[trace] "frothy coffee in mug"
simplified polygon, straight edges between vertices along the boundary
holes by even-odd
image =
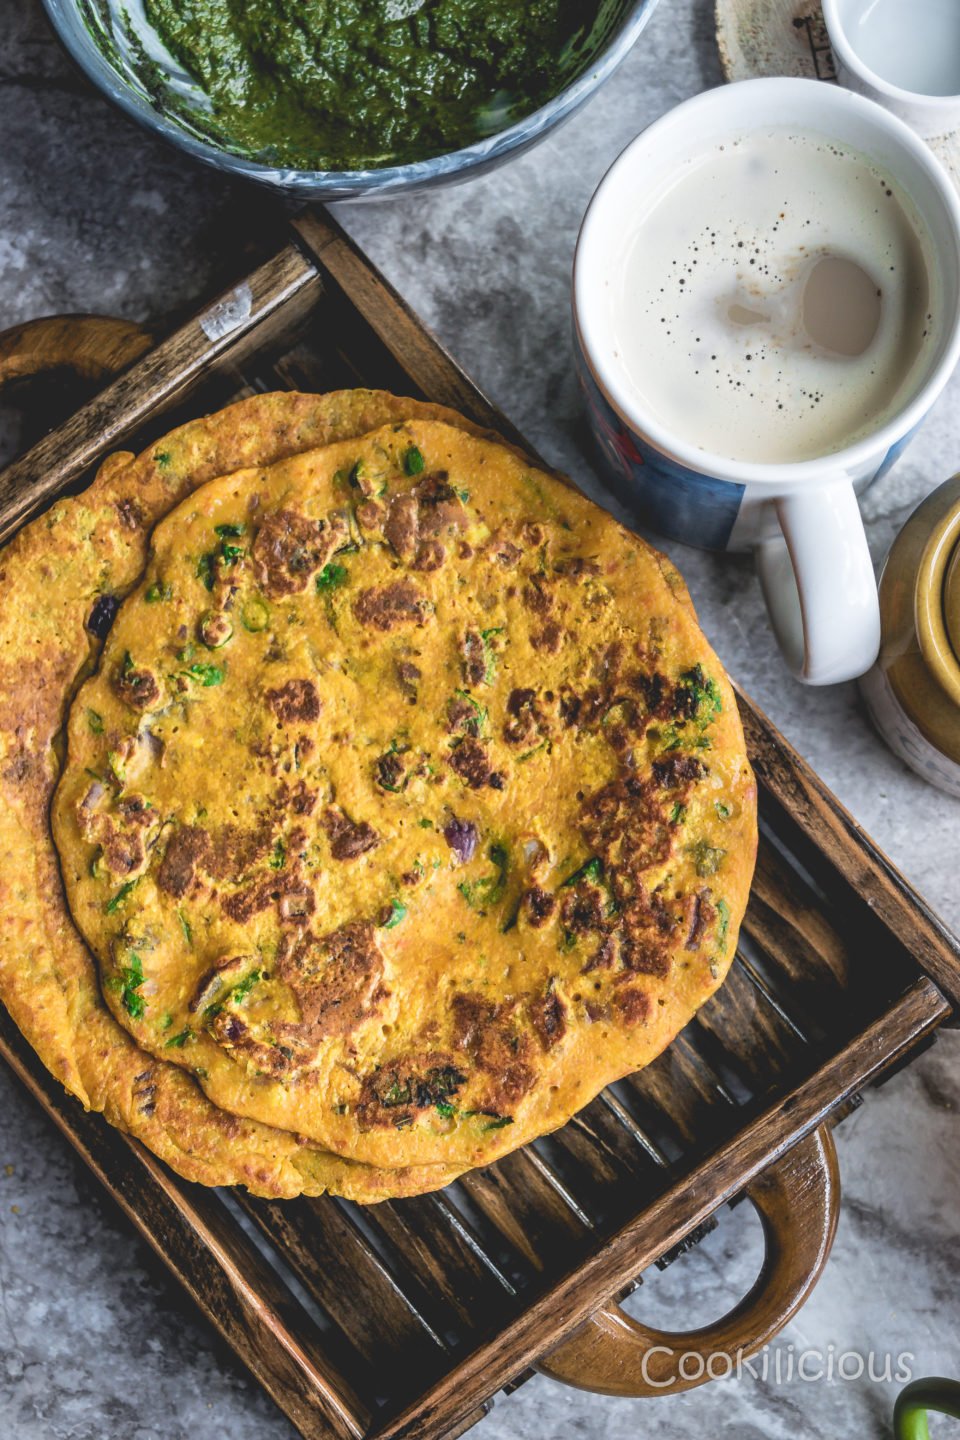
[[[678,170],[670,183],[651,196],[626,244],[626,261],[609,283],[617,359],[640,401],[669,431],[709,452],[732,460],[784,463],[832,454],[880,427],[906,405],[923,383],[935,345],[936,301],[925,233],[905,193],[865,156],[813,134],[773,131],[721,143]]]

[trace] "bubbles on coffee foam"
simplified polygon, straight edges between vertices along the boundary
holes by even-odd
[[[675,200],[686,180],[707,179],[688,200],[710,219],[692,225],[675,203],[670,212],[674,225],[661,228],[643,261],[646,274],[655,273],[659,285],[648,285],[640,319],[658,327],[648,347],[655,368],[654,387],[664,388],[668,371],[684,393],[686,415],[694,398],[715,412],[734,406],[743,424],[718,423],[746,443],[754,430],[751,458],[803,458],[784,452],[787,428],[797,432],[796,450],[812,454],[833,450],[884,417],[880,413],[900,384],[891,370],[911,357],[899,353],[927,335],[906,336],[913,326],[900,293],[907,283],[912,309],[927,303],[927,276],[919,242],[889,181],[862,156],[818,138],[781,133],[758,145],[754,137],[717,146],[711,175],[702,164],[665,193]],[[822,448],[805,422],[816,413],[830,420]],[[709,435],[697,441],[704,449],[721,448]],[[717,182],[732,167],[737,184]],[[773,417],[779,422],[774,435],[767,429]],[[656,232],[657,204],[649,212]],[[625,357],[638,348],[624,343]],[[670,255],[662,244],[669,231]]]

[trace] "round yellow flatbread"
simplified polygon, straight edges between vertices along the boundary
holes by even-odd
[[[653,1060],[721,982],[733,956],[756,853],[756,792],[731,687],[663,558],[592,503],[503,446],[435,420],[409,418],[353,439],[218,478],[196,490],[155,529],[149,568],[116,615],[97,672],[76,695],[53,822],[73,917],[99,960],[106,1002],[143,1051],[188,1069],[219,1109],[295,1132],[348,1158],[382,1166],[483,1164],[562,1123],[610,1081]]]

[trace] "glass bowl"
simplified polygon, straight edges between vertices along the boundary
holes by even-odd
[[[178,147],[193,158],[233,176],[253,180],[302,201],[374,197],[456,181],[490,169],[535,144],[580,107],[627,56],[659,0],[602,0],[586,52],[586,57],[564,87],[545,104],[505,128],[454,151],[404,164],[361,170],[301,170],[268,163],[234,151],[192,128],[183,104],[187,92],[182,91],[176,114],[152,94],[137,71],[125,38],[127,24],[141,34],[145,25],[141,4],[106,0],[41,0],[47,15],[67,53],[102,93],[142,125]]]

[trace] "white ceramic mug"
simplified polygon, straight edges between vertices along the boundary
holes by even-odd
[[[753,550],[774,632],[791,671],[808,684],[832,683],[856,677],[873,665],[879,649],[880,625],[876,581],[856,497],[890,467],[939,395],[960,356],[960,201],[944,169],[906,124],[871,101],[843,89],[808,80],[772,78],[744,81],[700,94],[663,116],[629,145],[607,173],[586,212],[575,255],[573,293],[577,361],[592,430],[617,488],[628,493],[639,519],[662,534],[707,549]],[[816,133],[861,152],[893,176],[912,203],[927,233],[941,311],[940,333],[921,386],[895,417],[849,447],[815,460],[770,465],[735,461],[708,453],[666,429],[637,401],[617,359],[610,309],[602,292],[619,255],[637,194],[654,187],[724,135],[742,135],[774,127]]]

